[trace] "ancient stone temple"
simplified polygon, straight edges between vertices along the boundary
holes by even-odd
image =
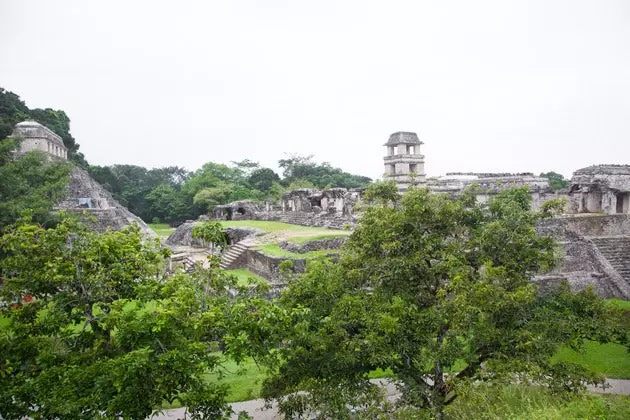
[[[630,214],[630,165],[594,165],[589,167],[580,169],[574,172],[569,189],[569,213],[592,213],[615,214]]]
[[[419,139],[416,133],[410,132],[396,132],[391,135],[388,141],[383,145],[387,147],[387,153],[384,158],[385,178],[393,180],[398,184],[399,191],[405,192],[411,184],[425,184],[424,161],[424,156],[420,152],[420,147],[423,143]]]
[[[40,151],[45,153],[52,159],[67,159],[67,150],[61,137],[43,125],[35,121],[24,121],[16,125],[13,131],[12,136],[22,137],[23,139],[16,154],[19,156],[32,151]]]

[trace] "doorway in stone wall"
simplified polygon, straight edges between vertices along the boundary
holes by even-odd
[[[630,204],[630,193],[618,193],[616,196],[616,213],[628,213],[629,208]]]

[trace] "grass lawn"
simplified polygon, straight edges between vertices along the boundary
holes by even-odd
[[[571,362],[586,366],[596,372],[601,373],[608,377],[623,379],[630,379],[630,354],[625,346],[618,344],[610,343],[602,344],[595,342],[589,341],[585,343],[583,351],[577,352],[569,348],[563,348],[554,356],[553,360],[558,361]],[[620,309],[624,312],[620,321],[630,332],[630,301],[626,301],[618,299],[605,299],[606,303],[611,306]]]
[[[172,227],[167,224],[160,223],[158,224],[154,224],[152,223],[147,225],[160,237],[167,237],[171,235],[175,230],[176,229]]]
[[[334,249],[326,250],[319,250],[301,254],[287,251],[283,249],[277,244],[263,244],[261,245],[257,245],[255,249],[258,249],[264,253],[271,256],[282,257],[294,259],[314,259],[318,258],[325,257],[330,254],[338,253],[340,251]]]
[[[248,283],[248,279],[250,278],[267,282],[267,280],[262,277],[258,276],[257,274],[253,273],[246,269],[233,269],[226,272],[235,275],[238,279],[238,285],[245,285]]]
[[[516,419],[520,420],[539,419],[553,420],[576,419],[627,419],[630,411],[630,396],[585,394],[564,398],[548,392],[542,387],[520,385],[494,386],[481,385],[473,388],[468,395],[463,395],[452,404],[446,411],[446,418],[461,419]]]
[[[230,386],[227,398],[227,402],[235,402],[248,400],[258,398],[260,394],[261,384],[266,375],[255,363],[253,359],[249,359],[239,366],[229,358],[223,361],[220,373],[215,373],[207,374],[206,379],[215,383],[226,384]]]
[[[569,348],[563,348],[553,357],[553,361],[571,362],[586,366],[596,372],[601,373],[610,378],[630,379],[630,354],[625,346],[611,343],[602,344],[595,342],[587,341],[582,352],[577,352]]]
[[[351,232],[347,231],[337,231],[339,232],[324,234],[308,236],[300,236],[292,237],[288,238],[288,241],[297,244],[301,244],[312,241],[336,238],[349,236]]]
[[[325,228],[296,225],[274,221],[250,220],[238,220],[234,221],[221,221],[220,223],[225,227],[249,227],[258,229],[267,232],[289,231],[318,232],[324,234],[332,232],[343,232],[345,231],[334,230]]]

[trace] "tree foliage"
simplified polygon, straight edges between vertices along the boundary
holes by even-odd
[[[70,120],[66,113],[62,110],[54,110],[50,108],[42,109],[29,109],[21,99],[14,93],[0,87],[0,141],[10,135],[15,125],[20,122],[29,119],[34,120],[44,125],[61,137],[65,145],[68,149],[68,158],[79,166],[84,167],[88,166],[83,154],[79,152],[79,145],[70,133]]]
[[[168,253],[150,242],[144,243],[136,225],[119,232],[94,233],[73,218],[63,217],[55,228],[46,229],[26,218],[8,229],[0,239],[0,247],[7,255],[0,263],[1,273],[5,276],[0,291],[0,300],[14,304],[1,308],[0,316],[8,322],[0,327],[0,415],[7,419],[28,417],[37,419],[52,418],[75,419],[116,418],[145,418],[164,403],[177,400],[198,418],[222,418],[229,410],[224,401],[226,389],[208,381],[205,375],[218,367],[217,351],[226,332],[231,299],[226,295],[229,289],[235,287],[235,279],[219,269],[217,261],[212,259],[209,270],[200,268],[192,275],[181,274],[165,277],[164,258]]]
[[[554,190],[558,190],[563,189],[568,187],[569,181],[565,179],[563,175],[552,171],[540,174],[540,177],[546,178],[549,180],[551,188]]]
[[[193,227],[192,232],[192,237],[195,239],[200,239],[209,244],[214,245],[222,249],[226,248],[228,244],[228,240],[227,235],[222,226],[221,223],[214,221],[207,221]]]
[[[28,210],[34,219],[44,224],[49,218],[50,212],[55,204],[62,200],[66,193],[66,187],[69,181],[70,165],[62,162],[48,162],[44,154],[39,152],[32,152],[14,161],[12,151],[16,149],[19,142],[19,138],[8,138],[0,142],[0,233],[6,225],[16,222],[21,213]]]
[[[367,177],[352,174],[345,172],[339,168],[332,167],[329,163],[325,162],[318,164],[314,162],[312,155],[307,156],[293,155],[287,158],[278,160],[278,165],[283,171],[283,181],[284,185],[288,185],[297,180],[307,180],[318,188],[328,188],[335,187],[352,188],[363,187],[370,183],[371,179]]]
[[[244,329],[249,350],[274,371],[263,385],[264,397],[279,400],[281,410],[291,418],[312,409],[329,418],[347,418],[351,406],[368,408],[380,405],[377,388],[368,381],[368,374],[375,369],[390,370],[395,375],[402,397],[399,405],[441,417],[451,402],[475,382],[532,381],[560,392],[579,389],[584,381],[595,382],[602,379],[581,366],[551,362],[551,356],[564,344],[578,349],[585,338],[603,341],[625,338],[609,311],[591,290],[573,295],[566,285],[542,295],[530,278],[555,264],[555,244],[551,238],[536,235],[536,222],[551,214],[530,212],[531,197],[526,188],[503,191],[487,207],[476,202],[473,191],[455,199],[414,187],[396,203],[387,202],[392,197],[388,188],[380,188],[384,194],[365,210],[338,263],[312,262],[303,277],[291,281],[276,306],[262,305],[252,317],[263,320]]]

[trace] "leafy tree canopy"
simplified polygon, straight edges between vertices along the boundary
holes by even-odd
[[[57,227],[45,229],[27,218],[8,228],[0,238],[0,249],[8,255],[0,262],[0,271],[4,276],[0,294],[0,301],[12,303],[0,309],[0,316],[5,320],[0,327],[0,413],[3,418],[53,418],[68,419],[123,418],[145,418],[164,403],[178,401],[189,409],[196,418],[222,418],[230,411],[224,401],[226,389],[207,380],[206,375],[219,367],[217,352],[224,337],[228,332],[230,307],[235,301],[227,296],[229,288],[236,288],[236,279],[218,268],[218,260],[212,259],[208,270],[200,268],[191,276],[181,273],[165,277],[164,258],[168,252],[151,242],[144,243],[138,227],[134,225],[120,232],[94,233],[74,219],[63,216]]]
[[[16,149],[20,140],[13,137],[0,141],[0,233],[8,225],[15,222],[23,211],[29,210],[33,218],[42,224],[50,219],[50,213],[54,205],[63,199],[66,193],[66,187],[69,181],[70,165],[63,162],[48,162],[45,155],[39,152],[32,152],[19,159],[14,160],[12,151]]]
[[[551,188],[554,190],[558,190],[560,189],[567,188],[569,181],[565,179],[563,175],[552,171],[540,174],[540,177],[546,178],[549,180]]]
[[[626,339],[610,311],[591,290],[573,295],[566,285],[542,295],[530,278],[555,264],[555,244],[551,238],[536,235],[536,221],[549,216],[557,203],[551,202],[539,213],[530,211],[531,197],[526,188],[503,191],[486,206],[477,203],[472,190],[457,199],[416,188],[397,199],[386,186],[376,185],[371,193],[374,205],[366,208],[338,263],[312,262],[304,275],[291,281],[276,305],[263,303],[256,311],[242,315],[257,322],[244,323],[243,333],[248,351],[272,369],[272,375],[263,383],[263,396],[280,401],[280,409],[291,418],[312,409],[329,418],[348,418],[350,406],[371,407],[384,414],[377,388],[368,381],[368,374],[375,369],[391,370],[399,382],[403,406],[441,418],[451,402],[477,382],[532,381],[560,392],[579,389],[585,381],[594,382],[603,379],[578,365],[551,362],[551,357],[562,344],[578,349],[585,338],[602,341]]]
[[[354,188],[366,186],[372,180],[367,177],[351,174],[343,171],[339,168],[332,167],[329,163],[325,162],[320,164],[314,163],[312,154],[308,156],[292,155],[289,157],[278,161],[279,166],[283,171],[283,181],[284,185],[289,185],[296,180],[301,179],[309,181],[318,188],[329,188],[333,187]]]

